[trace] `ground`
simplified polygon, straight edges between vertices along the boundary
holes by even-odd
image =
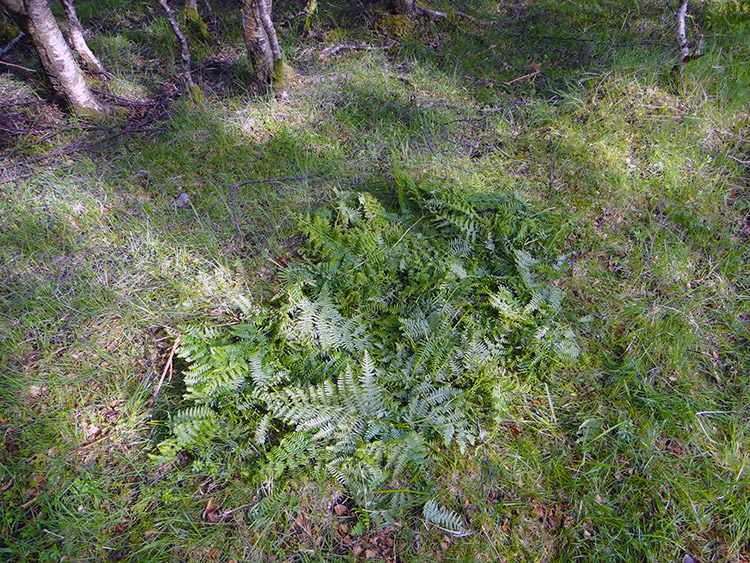
[[[433,2],[448,18],[411,21],[391,14],[385,6],[322,1],[308,36],[298,3],[276,1],[275,16],[287,61],[294,70],[285,99],[257,97],[245,61],[235,13],[214,2],[222,41],[194,44],[194,68],[208,102],[196,107],[179,91],[176,52],[167,23],[153,6],[108,1],[78,7],[92,47],[116,77],[96,87],[105,101],[123,109],[107,124],[78,122],[49,95],[38,73],[0,66],[0,389],[0,492],[0,554],[12,561],[186,561],[750,561],[750,502],[747,476],[750,354],[748,346],[750,120],[747,89],[750,48],[747,18],[727,1],[691,2],[690,35],[705,35],[705,57],[689,63],[682,84],[669,75],[677,53],[674,33],[659,2]],[[176,338],[189,324],[224,325],[237,320],[236,297],[270,298],[278,288],[277,270],[295,257],[297,220],[329,203],[336,189],[383,191],[399,173],[468,190],[518,190],[537,208],[562,266],[556,283],[565,290],[564,319],[574,327],[583,350],[578,360],[543,380],[502,372],[482,420],[483,441],[464,455],[448,450],[441,465],[429,468],[441,501],[463,518],[472,535],[456,538],[410,513],[386,526],[373,524],[334,481],[315,470],[300,470],[279,481],[258,483],[239,451],[202,466],[186,454],[163,466],[150,459],[183,395],[179,360],[155,394]],[[20,43],[3,61],[38,70],[29,44]],[[2,23],[0,45],[8,44],[15,31]],[[325,50],[345,42],[376,49]]]

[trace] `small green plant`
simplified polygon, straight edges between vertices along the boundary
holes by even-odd
[[[164,458],[186,448],[200,455],[209,440],[229,440],[254,453],[259,476],[277,476],[301,466],[319,468],[335,478],[361,508],[385,522],[406,509],[424,504],[425,519],[461,533],[458,516],[430,500],[435,492],[426,474],[442,447],[465,450],[477,442],[479,423],[496,383],[486,368],[502,363],[510,377],[536,377],[578,356],[575,334],[555,319],[562,302],[562,291],[550,282],[554,269],[543,260],[545,236],[537,214],[515,193],[461,195],[458,191],[432,185],[418,185],[402,174],[398,182],[398,211],[389,211],[370,193],[340,193],[336,204],[302,221],[301,258],[278,273],[283,288],[270,303],[239,302],[246,321],[230,327],[187,329],[180,354],[190,366],[184,375],[186,407],[171,420],[172,436],[158,446]]]

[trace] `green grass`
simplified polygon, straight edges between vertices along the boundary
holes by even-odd
[[[688,65],[684,84],[677,88],[668,78],[676,54],[672,29],[660,24],[661,2],[541,2],[433,2],[435,8],[468,12],[489,24],[459,18],[403,24],[380,10],[363,13],[346,2],[322,2],[311,37],[300,37],[297,4],[278,2],[276,17],[288,63],[303,72],[289,86],[289,102],[255,98],[249,92],[244,58],[201,75],[209,103],[199,108],[179,99],[149,131],[119,137],[88,150],[30,165],[28,177],[0,184],[0,559],[30,561],[356,561],[356,545],[404,561],[678,561],[687,553],[698,561],[747,561],[750,553],[748,296],[750,292],[748,198],[750,46],[746,20],[728,14],[723,2],[696,3],[690,34],[706,33],[706,56]],[[175,338],[185,323],[225,324],[236,319],[235,296],[275,294],[274,268],[292,255],[288,241],[298,217],[327,203],[334,188],[383,190],[396,167],[416,177],[490,191],[510,187],[525,192],[552,234],[552,247],[567,260],[559,284],[566,289],[566,317],[577,329],[584,352],[576,364],[544,381],[502,372],[482,425],[483,441],[464,456],[451,452],[427,473],[441,489],[441,503],[464,516],[473,536],[456,539],[413,518],[385,530],[352,530],[368,515],[331,510],[341,500],[338,485],[314,472],[297,472],[278,482],[257,484],[240,451],[225,455],[220,466],[193,467],[186,459],[161,468],[147,457],[167,434],[165,421],[181,400],[180,364],[154,401],[153,392]],[[169,91],[175,80],[175,45],[157,9],[138,3],[123,8],[113,2],[80,4],[81,19],[94,32],[90,43],[118,77],[111,91],[130,96]],[[196,66],[224,53],[242,54],[236,13],[219,10],[225,44],[196,48]],[[388,51],[345,52],[325,62],[317,59],[321,48],[349,38],[373,45],[396,43]],[[32,134],[11,145],[3,156],[18,160],[37,154]],[[201,519],[209,501],[231,513],[219,524]],[[61,131],[48,145],[97,135],[97,130]],[[302,178],[232,187],[248,179]],[[191,206],[177,209],[172,201],[184,191]],[[24,49],[12,63],[36,64]],[[37,104],[22,110],[38,117],[46,110]]]

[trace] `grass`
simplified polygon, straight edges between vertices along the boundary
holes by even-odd
[[[299,38],[294,5],[278,2],[276,17],[288,62],[302,72],[289,87],[289,103],[253,97],[244,83],[243,59],[201,76],[210,102],[198,108],[177,100],[151,130],[29,166],[27,176],[0,185],[0,422],[4,440],[0,455],[0,555],[10,561],[181,561],[355,561],[369,549],[380,559],[406,561],[679,561],[687,554],[697,561],[747,561],[750,557],[748,322],[750,203],[748,196],[748,22],[726,16],[723,2],[696,3],[690,34],[706,33],[706,56],[689,64],[684,85],[677,89],[667,76],[675,55],[673,31],[660,23],[662,6],[655,2],[538,3],[474,2],[459,8],[481,19],[406,23],[378,10],[363,12],[343,2],[322,3],[311,37]],[[333,188],[383,186],[395,169],[457,185],[520,189],[538,206],[567,265],[559,282],[567,290],[566,314],[579,333],[585,353],[575,365],[543,382],[500,372],[481,446],[429,470],[442,489],[442,503],[464,516],[474,535],[457,539],[412,520],[387,529],[353,529],[368,515],[331,510],[342,498],[336,485],[312,471],[290,475],[284,482],[257,484],[236,451],[219,466],[157,465],[148,459],[181,395],[179,369],[154,401],[153,391],[177,333],[186,322],[231,323],[235,295],[272,293],[274,264],[286,261],[296,218],[326,203]],[[113,2],[79,9],[95,46],[118,77],[119,93],[174,90],[173,46],[167,27],[151,7]],[[224,46],[201,47],[196,66],[225,52],[242,53],[236,15],[218,11],[226,32]],[[1,141],[10,162],[37,155],[44,130]],[[388,51],[347,52],[324,62],[317,58],[321,48],[349,38],[372,44],[394,44]],[[76,125],[26,91],[26,106],[2,109]],[[47,143],[64,144],[97,132],[67,128]],[[210,505],[233,511],[221,523],[210,523]],[[230,187],[248,179],[300,178]],[[180,209],[172,202],[183,191],[191,201]],[[21,50],[19,64],[35,65],[29,52]]]

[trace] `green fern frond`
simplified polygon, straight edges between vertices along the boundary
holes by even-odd
[[[434,499],[430,499],[425,504],[423,508],[423,516],[426,522],[435,524],[445,531],[454,535],[461,536],[465,536],[470,534],[465,526],[463,518],[455,512],[444,507],[438,504]]]

